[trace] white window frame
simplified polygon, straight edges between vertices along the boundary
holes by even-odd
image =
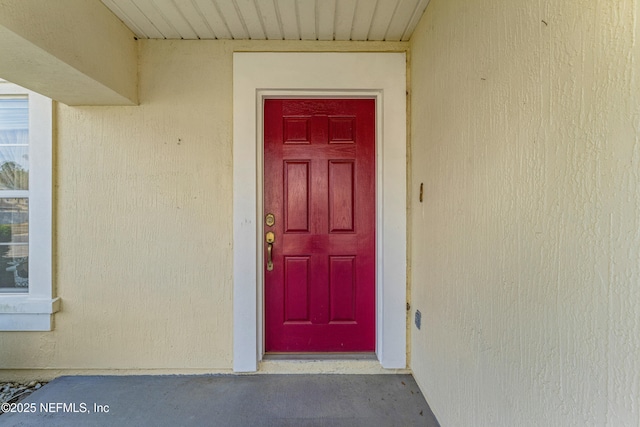
[[[46,97],[13,84],[0,80],[0,95],[27,95],[29,102],[29,159],[30,163],[29,178],[29,285],[28,293],[0,293],[0,331],[49,331],[53,329],[53,314],[60,310],[60,298],[53,298],[52,269],[52,160],[53,116],[52,100]]]

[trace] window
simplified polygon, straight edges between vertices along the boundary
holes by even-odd
[[[0,95],[0,292],[28,292],[28,228],[29,220],[28,216],[29,140],[29,122],[28,97],[24,95]]]
[[[0,330],[7,331],[29,330],[40,331],[52,329],[52,316],[59,308],[59,299],[52,297],[51,253],[52,241],[52,217],[51,213],[52,197],[52,100],[13,84],[0,80]]]

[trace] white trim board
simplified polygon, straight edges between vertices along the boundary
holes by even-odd
[[[60,310],[60,298],[53,298],[52,267],[52,166],[53,108],[51,99],[13,84],[0,80],[0,95],[27,95],[29,102],[29,187],[29,191],[1,191],[0,197],[29,197],[29,283],[28,292],[0,292],[0,331],[49,331],[53,329],[53,314]]]
[[[360,97],[375,98],[377,107],[376,162],[376,355],[382,366],[388,369],[402,369],[406,367],[406,64],[405,53],[234,53],[233,60],[233,213],[234,217],[233,242],[233,369],[237,372],[256,372],[263,353],[262,287],[262,108],[264,99],[270,97]]]

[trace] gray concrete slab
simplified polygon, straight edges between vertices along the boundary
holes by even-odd
[[[212,375],[208,376],[78,376],[57,378],[11,409],[23,411],[0,414],[0,426],[259,426],[332,426],[367,426],[402,427],[415,426],[430,427],[439,425],[411,375]]]

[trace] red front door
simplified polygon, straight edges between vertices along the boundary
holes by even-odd
[[[265,351],[270,352],[356,352],[373,351],[375,346],[375,99],[295,100],[271,99],[265,101],[264,110],[264,232],[273,232],[274,240],[270,249],[265,239]],[[271,255],[272,266],[267,267]]]

